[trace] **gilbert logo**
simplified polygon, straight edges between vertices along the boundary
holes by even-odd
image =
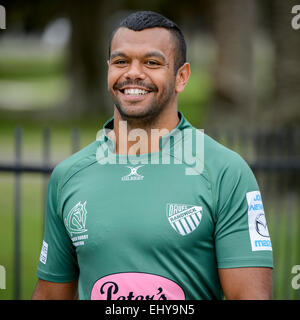
[[[198,206],[182,204],[167,204],[167,214],[168,220],[171,225],[175,231],[179,233],[180,235],[184,236],[190,233],[196,229],[199,225],[201,221],[202,217],[202,207]]]
[[[134,166],[128,166],[126,167],[130,169],[130,173],[127,175],[122,177],[121,180],[124,181],[141,180],[145,179],[144,178],[144,176],[138,173],[137,170],[141,167],[143,167],[143,165],[139,165],[141,166],[132,167]]]

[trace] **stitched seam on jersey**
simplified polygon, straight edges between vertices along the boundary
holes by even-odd
[[[252,266],[252,267],[256,266],[258,267],[263,266],[274,267],[274,263],[272,257],[266,257],[248,258],[244,257],[244,258],[237,257],[235,258],[225,258],[218,260],[217,265],[218,268],[222,268],[223,264],[225,269],[226,266],[228,268],[233,267],[237,268],[239,267]]]
[[[213,208],[212,217],[215,224],[217,220],[216,209],[216,203],[214,186],[212,178],[212,176],[208,167],[206,165],[204,160],[203,164],[204,166],[204,170],[202,171],[207,171],[207,173],[209,177],[209,179],[207,179],[202,173],[201,175],[210,185],[211,193]],[[176,159],[178,158],[173,154],[169,153],[171,152],[165,152],[168,154],[172,157]],[[185,165],[190,166],[182,159],[181,159]]]
[[[259,256],[261,257],[238,257],[226,258],[218,259],[218,263],[232,262],[239,261],[244,261],[257,262],[260,258],[261,262],[263,260],[265,260],[263,261],[272,259],[271,256],[263,256],[265,257]]]
[[[59,193],[61,196],[62,190],[63,188],[68,181],[76,174],[80,171],[92,165],[98,161],[96,160],[91,163],[89,163],[85,166],[80,168],[77,170],[65,181],[63,183],[60,187],[59,189]],[[86,156],[75,163],[68,169],[66,173],[62,179],[63,180],[72,168],[79,162],[83,160],[85,160]],[[58,208],[56,209],[59,209],[60,205],[61,198],[59,198],[58,201]]]
[[[210,177],[211,193],[213,205],[213,210],[212,217],[213,215],[213,220],[216,224],[217,218],[216,207],[216,203],[215,190],[213,181],[211,173],[209,168],[205,166],[205,162],[204,161],[204,165],[208,173],[209,179]]]
[[[170,152],[174,150],[175,145],[179,143],[179,141],[175,142],[177,143],[174,143],[170,149],[170,151],[162,151],[162,154],[165,154],[163,153],[170,155],[172,158],[177,159],[182,161],[182,163],[188,166],[191,166],[185,162],[184,157],[178,158],[180,157],[175,157],[177,156],[173,153]],[[208,181],[204,175],[201,174],[201,176],[203,176],[203,178],[209,182],[210,182],[209,179]],[[201,162],[203,165],[205,169],[205,161],[201,161]],[[198,160],[201,160],[201,158],[197,157]],[[195,128],[191,126],[192,129],[196,129]],[[181,142],[183,141],[182,139]]]
[[[73,281],[77,279],[78,279],[78,275],[74,273],[74,274],[70,276],[70,274],[62,275],[55,274],[50,272],[46,272],[42,270],[38,269],[37,272],[38,277],[42,279],[49,279],[51,282],[51,280],[55,280],[63,282],[68,282]]]
[[[86,165],[82,167],[78,168],[78,170],[77,170],[69,177],[67,179],[61,186],[60,190],[62,190],[62,189],[69,180],[76,174],[80,171],[84,169],[97,162],[97,160],[94,160],[90,163],[89,163]],[[66,176],[72,168],[78,164],[78,162],[82,161],[86,159],[86,157],[85,157],[81,159],[75,163],[69,168],[64,176],[65,179]]]
[[[66,172],[61,179],[61,184],[58,186],[57,191],[57,206],[56,211],[57,209],[57,213],[60,217],[59,211],[61,198],[60,196],[62,192],[62,189],[67,182],[77,173],[83,169],[84,169],[98,161],[96,160],[95,160],[91,163],[85,166],[80,168],[76,171],[65,181],[64,180],[67,175],[74,166],[75,166],[80,162],[84,160],[88,157],[92,155],[94,152],[91,153],[81,158],[73,164],[71,166]],[[62,219],[62,214],[61,217]]]
[[[210,184],[211,192],[213,207],[212,217],[214,222],[216,223],[217,219],[216,210],[216,203],[214,186],[212,176],[209,169],[206,165],[204,159],[203,163],[204,167],[204,171],[206,170],[208,174],[209,178],[208,180],[202,173],[201,176]],[[165,152],[175,159],[177,159],[177,157],[173,154],[169,152],[165,151]],[[178,160],[182,160],[185,165],[190,166],[183,160],[185,159],[180,159]]]

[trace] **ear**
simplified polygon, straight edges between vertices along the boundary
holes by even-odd
[[[188,63],[184,63],[178,70],[176,76],[176,84],[175,89],[176,93],[182,93],[187,83],[190,76],[191,71],[190,70],[190,64]]]

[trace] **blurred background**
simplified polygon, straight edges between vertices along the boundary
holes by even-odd
[[[122,18],[136,10],[151,10],[161,13],[177,23],[186,37],[188,60],[191,64],[192,75],[186,89],[179,97],[179,108],[190,122],[218,141],[241,154],[252,168],[260,186],[273,247],[275,268],[273,274],[274,283],[273,294],[274,299],[300,299],[300,280],[295,273],[300,262],[300,48],[300,16],[291,10],[300,1],[284,0],[206,0],[174,2],[170,0],[139,0],[88,1],[54,0],[24,1],[10,0],[0,2],[0,87],[0,263],[5,269],[5,284],[0,285],[0,299],[30,299],[37,280],[35,275],[38,262],[43,234],[45,194],[50,173],[54,166],[74,152],[95,140],[96,134],[108,117],[112,116],[113,107],[106,86],[108,42],[110,32]]]

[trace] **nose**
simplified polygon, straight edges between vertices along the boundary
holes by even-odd
[[[147,77],[146,76],[144,72],[142,64],[138,61],[135,61],[135,60],[131,62],[127,71],[124,76],[128,79],[134,80],[137,79],[143,80]]]

